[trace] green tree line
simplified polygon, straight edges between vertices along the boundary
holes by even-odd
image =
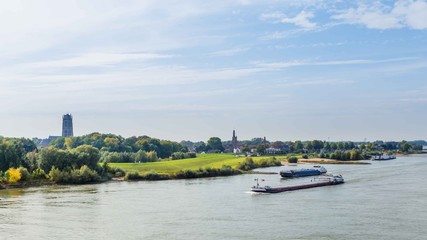
[[[147,136],[143,136],[124,138],[122,136],[111,134],[103,134],[95,132],[87,135],[67,138],[60,137],[50,143],[50,145],[60,149],[72,149],[82,145],[90,145],[104,152],[124,152],[135,153],[141,150],[148,153],[154,151],[159,158],[169,158],[174,152],[188,152],[188,149],[177,142],[166,140],[161,140]]]
[[[75,148],[67,149],[59,149],[53,146],[47,148],[37,149],[34,143],[28,139],[8,138],[0,137],[0,182],[6,182],[13,183],[18,181],[41,180],[49,180],[62,183],[81,183],[97,181],[108,178],[120,171],[120,170],[108,168],[108,164],[98,165],[101,156],[100,151],[96,148],[90,145],[81,145]]]

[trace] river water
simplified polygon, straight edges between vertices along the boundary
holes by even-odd
[[[273,194],[254,194],[249,192],[249,188],[254,184],[254,178],[263,178],[269,186],[288,184],[277,175],[244,175],[204,179],[162,181],[158,182],[113,182],[102,184],[75,186],[52,186],[24,189],[0,190],[0,239],[211,239],[385,239],[427,239],[427,186],[425,177],[427,172],[427,155],[415,155],[382,162],[372,162],[372,165],[324,165],[330,172],[343,174],[346,184]],[[261,170],[278,172],[283,167],[274,167]]]

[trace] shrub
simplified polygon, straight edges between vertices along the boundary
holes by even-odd
[[[21,175],[21,177],[20,181],[26,181],[30,180],[31,176],[27,169],[23,167],[19,167],[18,169]]]
[[[206,171],[206,177],[212,177],[219,176],[220,174],[220,169],[212,168],[210,167],[206,167],[204,170],[205,173]]]
[[[33,179],[47,179],[48,177],[48,176],[44,171],[43,169],[38,168],[34,170],[32,174]]]
[[[176,178],[184,178],[182,179],[189,178],[196,178],[197,176],[197,175],[196,171],[188,169],[184,170],[181,170],[176,173]]]
[[[50,171],[49,174],[50,181],[51,180],[55,182],[59,181],[59,180],[61,176],[61,171],[57,168],[53,166]]]
[[[173,160],[184,159],[192,158],[196,158],[197,157],[196,153],[190,152],[185,153],[183,152],[176,152],[172,154],[170,158]]]
[[[173,160],[184,159],[185,157],[185,153],[181,152],[176,152],[172,154],[170,158]]]
[[[296,157],[291,157],[288,159],[288,163],[298,163],[298,160],[300,160]]]
[[[160,174],[155,171],[156,170],[151,170],[151,171],[147,173],[142,176],[144,180],[165,180],[170,179],[170,178],[168,174]]]
[[[109,152],[103,151],[102,153],[101,151],[101,156],[100,161],[103,162],[119,163],[123,163],[128,162],[126,163],[134,162],[136,157],[137,153],[134,154],[134,156],[130,153],[126,152],[120,153],[122,152]],[[143,153],[141,152],[146,153],[142,151],[139,153],[138,154],[138,159],[141,158],[142,154]]]
[[[14,168],[10,168],[6,171],[5,175],[6,179],[9,183],[14,183],[18,182],[21,178],[21,173],[19,169]]]
[[[114,177],[124,177],[126,174],[124,170],[120,168],[116,167],[115,168],[111,168],[111,173],[112,173]]]
[[[264,158],[259,161],[256,165],[258,167],[264,167],[275,166],[279,166],[281,165],[281,161],[275,158],[275,157],[272,157],[268,158]]]
[[[226,176],[233,175],[241,173],[240,172],[227,165],[223,165],[220,169],[211,168],[211,167],[204,168],[200,168],[197,170],[183,170],[179,171],[175,174],[175,178],[181,179],[194,178],[211,177],[222,176]]]
[[[86,165],[83,165],[78,171],[77,169],[73,170],[74,175],[73,173],[72,177],[73,179],[73,183],[86,183],[95,182],[100,180],[100,177],[96,171],[91,169]]]
[[[221,169],[220,167],[220,172],[221,176],[225,176],[234,175],[239,173],[241,172],[237,171],[230,166],[228,165],[222,165]]]
[[[100,177],[97,172],[91,169],[88,166],[84,165],[79,169],[74,169],[70,171],[67,170],[61,171],[53,166],[51,170],[49,173],[50,179],[55,182],[58,183],[66,183],[81,184],[86,183],[95,182],[100,180]]]
[[[132,173],[127,173],[124,179],[127,180],[137,180],[142,179],[138,172],[134,172]]]
[[[303,154],[305,155],[302,155],[303,160],[304,159],[308,159],[308,155],[307,154]]]
[[[246,157],[244,161],[240,163],[236,166],[237,169],[245,171],[248,171],[255,168],[256,167],[254,162],[252,158],[250,157]]]
[[[165,180],[170,179],[170,176],[167,174],[162,174],[158,173],[154,170],[151,170],[151,171],[147,173],[142,175],[137,172],[129,173],[127,173],[124,179],[127,180]]]

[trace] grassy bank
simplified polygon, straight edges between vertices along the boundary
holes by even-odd
[[[137,173],[143,175],[152,172],[156,172],[160,174],[164,174],[173,175],[181,171],[190,170],[195,170],[210,168],[219,169],[223,166],[229,166],[234,169],[238,168],[239,164],[243,163],[246,157],[237,157],[232,154],[198,154],[197,158],[167,161],[143,163],[110,163],[111,168],[117,167],[122,169],[127,173]],[[322,159],[318,158],[304,159],[300,156],[299,156],[298,163],[330,164],[370,164],[366,162],[356,161],[341,161],[329,159]],[[269,156],[262,156],[260,157],[252,157],[255,164],[258,164],[264,160],[270,158]],[[283,163],[287,163],[286,156],[274,156]]]
[[[199,154],[197,158],[178,160],[157,162],[143,163],[110,163],[109,165],[112,167],[118,167],[122,169],[127,173],[132,172],[137,172],[140,174],[145,174],[154,171],[158,173],[171,174],[175,174],[180,171],[189,170],[197,170],[200,168],[213,168],[220,169],[224,165],[229,166],[235,168],[241,163],[245,160],[245,157],[237,157],[231,154]],[[263,159],[269,158],[270,157],[266,156],[261,157],[251,157],[255,163],[259,163]],[[276,156],[277,159],[284,159],[284,156]]]

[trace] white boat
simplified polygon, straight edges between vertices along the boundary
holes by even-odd
[[[389,160],[396,159],[396,158],[395,154],[386,154],[382,153],[378,155],[374,155],[371,159],[371,160],[378,161]]]

